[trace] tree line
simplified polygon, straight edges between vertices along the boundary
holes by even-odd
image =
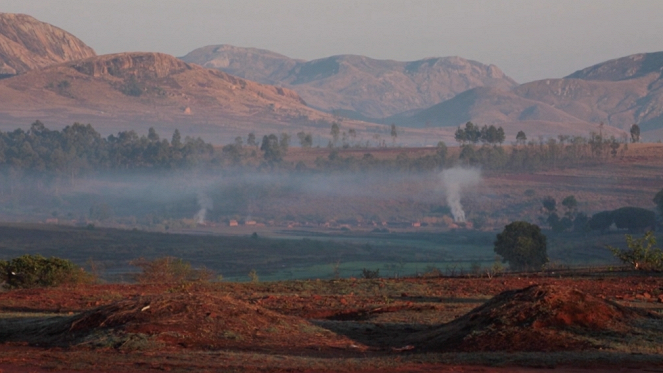
[[[149,129],[147,136],[139,136],[133,129],[103,138],[90,124],[85,125],[78,123],[66,127],[60,131],[48,129],[42,122],[36,120],[27,131],[19,129],[9,132],[0,132],[0,169],[7,172],[33,171],[74,176],[90,170],[135,169],[151,168],[156,169],[172,169],[192,166],[204,161],[210,161],[214,153],[214,147],[199,138],[181,137],[179,131],[175,130],[170,141],[161,138],[153,128]]]
[[[146,135],[141,136],[131,129],[104,138],[89,124],[74,123],[60,131],[47,129],[42,122],[37,121],[26,131],[19,129],[8,132],[0,132],[0,171],[14,173],[29,170],[73,177],[94,170],[175,169],[204,164],[211,166],[251,167],[268,165],[272,168],[304,170],[313,166],[302,163],[292,164],[283,161],[290,147],[291,137],[286,133],[264,135],[261,141],[251,132],[245,140],[238,136],[233,143],[225,145],[220,152],[215,152],[214,147],[199,138],[182,138],[178,130],[174,131],[170,141],[161,138],[152,127]],[[589,137],[559,135],[555,138],[532,140],[528,141],[523,131],[519,131],[516,143],[510,148],[503,147],[505,133],[501,127],[489,126],[480,127],[469,122],[457,129],[456,138],[460,145],[460,152],[450,156],[445,142],[439,142],[433,153],[414,157],[404,151],[392,159],[377,159],[368,151],[361,157],[343,156],[342,151],[333,146],[328,156],[316,159],[313,168],[323,171],[336,170],[357,171],[380,170],[396,170],[408,172],[432,171],[455,165],[476,166],[488,170],[531,171],[549,168],[573,167],[618,156],[626,151],[629,143],[612,138],[606,138],[600,133],[591,132]],[[302,148],[312,147],[312,135],[303,131],[296,134]],[[331,132],[339,136],[338,124]],[[395,126],[392,135],[397,136]]]

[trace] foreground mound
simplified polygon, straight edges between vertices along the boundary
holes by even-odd
[[[572,350],[601,347],[596,345],[597,337],[623,336],[633,329],[639,322],[649,318],[659,318],[644,311],[628,308],[612,302],[600,299],[575,289],[550,285],[535,285],[521,290],[505,291],[469,313],[443,326],[413,336],[411,342],[424,350],[489,351],[549,351]]]
[[[155,347],[179,347],[201,349],[256,349],[283,350],[313,348],[320,351],[329,348],[344,349],[355,345],[352,341],[315,326],[300,318],[282,315],[228,296],[219,296],[208,294],[161,294],[119,301],[112,304],[94,309],[72,317],[54,319],[48,323],[41,321],[4,336],[4,341],[18,341],[44,345],[84,345],[94,347],[109,347],[129,349],[141,349]]]

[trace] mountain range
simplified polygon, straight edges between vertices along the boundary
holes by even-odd
[[[372,59],[364,56],[350,55],[340,55],[309,61],[296,60],[273,52],[252,48],[243,48],[226,45],[214,45],[197,49],[180,58],[185,61],[221,70],[234,75],[266,84],[272,84],[287,87],[297,91],[308,104],[324,111],[341,113],[345,116],[363,119],[372,118],[382,118],[407,111],[431,106],[474,87],[488,86],[509,90],[517,85],[515,81],[507,76],[498,67],[456,57],[432,58],[408,62]]]
[[[399,126],[399,143],[420,145],[433,136],[451,142],[455,128],[470,120],[479,125],[503,125],[509,142],[518,130],[524,130],[529,136],[586,135],[604,122],[603,133],[622,137],[634,122],[642,126],[644,139],[653,140],[663,138],[663,52],[639,54],[612,60],[579,70],[561,79],[545,79],[519,85],[496,67],[457,57],[430,58],[407,62],[374,59],[355,55],[339,55],[308,61],[294,59],[266,50],[220,45],[199,48],[178,59],[161,53],[125,53],[97,56],[94,50],[69,33],[25,15],[0,14],[0,78],[0,126],[7,128],[27,125],[36,119],[57,127],[77,122],[91,123],[105,132],[152,126],[169,131],[178,127],[184,134],[203,135],[210,141],[221,143],[248,133],[309,131],[329,138],[329,126],[333,121],[341,122],[344,130],[351,128],[362,131],[370,138],[382,134],[388,137],[390,123]]]

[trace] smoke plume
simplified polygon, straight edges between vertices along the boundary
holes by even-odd
[[[471,169],[455,167],[443,171],[441,175],[442,181],[442,185],[445,191],[447,203],[451,210],[455,222],[466,222],[466,217],[461,202],[462,192],[466,192],[468,188],[478,185],[481,180],[480,170],[476,169]]]
[[[213,202],[210,197],[203,193],[198,193],[197,199],[200,209],[194,216],[194,220],[199,224],[204,224],[205,222],[207,211],[213,209]]]

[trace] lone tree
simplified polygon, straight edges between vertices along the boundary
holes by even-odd
[[[639,142],[640,138],[640,128],[637,124],[633,124],[630,129],[631,139],[632,142],[635,143]]]
[[[495,253],[501,256],[504,262],[508,262],[510,267],[515,270],[536,270],[540,269],[548,262],[547,251],[547,243],[546,236],[542,234],[539,226],[522,221],[515,221],[506,226],[502,232],[497,235],[494,248]]]
[[[522,144],[524,145],[527,140],[526,134],[522,130],[518,132],[516,136],[516,140],[517,144]]]
[[[334,147],[338,141],[340,134],[340,127],[338,123],[337,122],[333,122],[331,126],[331,129],[330,133],[332,136],[333,142]]]

